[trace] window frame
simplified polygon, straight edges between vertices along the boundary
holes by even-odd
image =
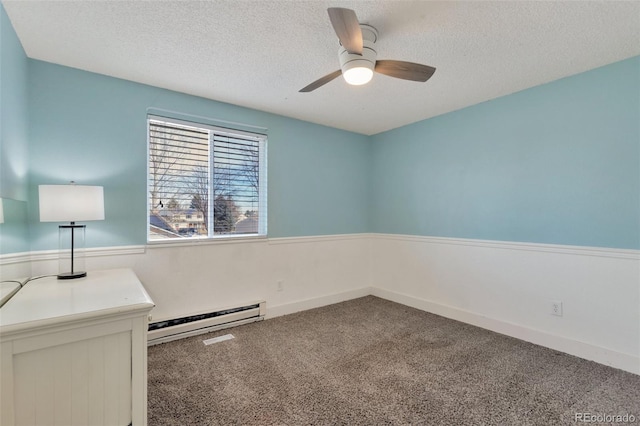
[[[245,240],[266,239],[267,235],[268,214],[267,203],[267,151],[268,139],[266,133],[251,132],[230,127],[209,124],[198,120],[183,119],[164,116],[148,112],[146,119],[146,192],[145,200],[146,204],[146,239],[148,245],[160,245],[165,244],[176,245],[187,245],[217,242]],[[209,149],[208,160],[208,167],[209,217],[205,218],[209,230],[208,235],[152,239],[151,224],[151,191],[150,187],[151,179],[151,143],[150,134],[152,122],[165,123],[169,125],[184,126],[209,131],[208,145]],[[259,171],[258,200],[258,231],[254,233],[228,234],[215,234],[213,214],[214,210],[213,184],[214,174],[214,147],[215,139],[214,135],[236,137],[253,140],[258,143],[258,165]],[[196,214],[201,215],[200,211]]]

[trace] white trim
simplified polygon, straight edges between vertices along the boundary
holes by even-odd
[[[57,260],[59,255],[59,250],[44,250],[40,251],[15,253],[0,255],[0,265],[12,264],[25,262],[51,260]],[[84,250],[86,257],[96,257],[122,255],[144,254],[146,250],[144,245],[135,245],[133,246],[120,246],[106,247],[88,248]]]
[[[258,198],[259,196],[258,205],[258,232],[262,235],[268,235],[268,157],[267,155],[268,151],[268,139],[264,139],[263,143],[259,143],[259,157],[258,161],[259,167]],[[213,211],[213,205],[210,210]]]
[[[139,245],[134,246],[124,246],[104,247],[88,248],[84,250],[85,254],[85,257],[96,257],[109,256],[122,255],[145,254],[145,246]],[[42,251],[32,252],[30,258],[31,261],[53,260],[57,260],[59,256],[59,250],[48,250],[46,251]]]
[[[0,265],[4,265],[20,263],[27,262],[31,261],[31,252],[21,252],[17,253],[13,253],[5,254],[0,255]]]
[[[139,254],[144,254],[146,250],[144,245],[134,245],[132,246],[118,246],[98,248],[93,248],[85,249],[86,256],[88,257],[111,256],[116,255]]]
[[[268,319],[280,316],[316,308],[366,296],[371,295],[371,287],[365,287],[359,289],[312,298],[274,306],[267,306],[265,319]]]
[[[388,290],[372,287],[371,295],[421,310],[476,326],[539,345],[630,372],[636,374],[640,374],[640,357],[615,351],[595,345],[571,339],[536,329],[484,316],[465,310],[427,300]]]
[[[588,256],[616,258],[636,260],[640,260],[640,250],[611,248],[549,244],[520,242],[515,242],[458,238],[440,237],[374,233],[370,235],[377,239],[395,240],[431,244],[443,244],[468,246],[510,250],[517,250]]]
[[[149,107],[147,110],[147,115],[154,117],[160,121],[168,119],[182,121],[191,126],[195,124],[202,125],[207,125],[227,131],[231,130],[236,131],[244,131],[253,135],[267,136],[268,128],[253,125],[216,119],[198,115],[190,114],[169,110],[153,107]]]
[[[148,114],[148,121],[152,121],[160,123],[165,123],[192,128],[205,128],[216,134],[227,136],[235,136],[239,135],[256,141],[264,141],[268,138],[265,133],[261,133],[251,132],[231,127],[222,127],[197,121],[190,121],[182,119],[161,116],[150,114]]]
[[[268,241],[266,235],[241,235],[228,235],[223,237],[178,239],[176,240],[171,239],[165,240],[153,240],[148,242],[146,247],[149,249],[164,248],[168,248],[188,246],[213,245],[218,245],[244,243],[259,243]]]
[[[518,250],[553,253],[640,260],[640,250],[561,245],[533,243],[512,242],[455,238],[371,233],[355,233],[353,234],[337,234],[310,236],[286,237],[269,237],[265,235],[247,235],[229,236],[222,238],[214,238],[192,239],[185,241],[161,240],[149,242],[145,245],[117,246],[109,247],[87,248],[85,252],[87,257],[134,254],[144,254],[147,249],[216,244],[230,244],[266,242],[270,245],[365,239],[370,238],[382,240],[395,240],[431,244],[447,244],[510,250]],[[4,254],[0,255],[0,265],[32,261],[57,259],[58,250],[44,250],[40,251]]]
[[[355,240],[367,239],[373,235],[368,233],[358,233],[356,234],[339,234],[325,235],[311,236],[289,237],[268,238],[269,245],[282,244],[287,244],[306,243],[330,241]]]
[[[223,238],[213,238],[191,239],[187,241],[164,240],[152,241],[144,245],[118,246],[89,248],[85,249],[85,257],[95,257],[116,255],[143,254],[149,249],[168,248],[188,246],[237,244],[244,243],[292,244],[364,239],[368,238],[373,234],[364,233],[360,234],[343,234],[312,236],[270,238],[264,235],[254,235],[248,236],[244,235],[230,236]],[[12,253],[0,255],[0,265],[33,261],[58,260],[58,250],[41,250],[30,252]]]

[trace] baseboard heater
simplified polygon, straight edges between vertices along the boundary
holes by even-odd
[[[148,333],[148,346],[205,333],[249,323],[263,320],[265,315],[265,302],[263,301],[243,306],[229,308],[172,319],[155,322],[149,324]]]

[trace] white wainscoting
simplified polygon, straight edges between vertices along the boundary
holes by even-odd
[[[31,265],[30,261],[31,257],[31,253],[27,252],[25,253],[15,253],[0,255],[0,281],[12,280],[26,278],[32,276]]]
[[[152,312],[154,321],[188,315],[265,299],[268,318],[321,306],[371,294],[628,371],[640,374],[640,251],[536,244],[379,234],[356,234],[308,237],[255,239],[174,246],[165,245],[115,247],[87,250],[86,270],[128,267],[134,270],[157,305]],[[18,255],[0,256],[0,265],[21,271],[20,277],[57,273],[57,258],[53,250],[22,255],[22,261],[31,264],[27,275]],[[563,317],[551,316],[551,300],[563,301]],[[278,291],[280,280],[283,290]]]
[[[334,303],[370,294],[368,279],[369,234],[351,234],[312,237],[244,239],[186,244],[172,244],[105,248],[87,250],[85,259],[86,271],[126,267],[134,270],[156,304],[152,312],[152,322],[251,303],[257,300],[266,300],[268,318]],[[32,276],[57,273],[58,263],[55,251],[34,253],[30,257]],[[281,281],[282,291],[277,290]]]
[[[372,236],[371,283],[374,295],[498,332],[628,371],[640,374],[640,251],[552,245],[377,234]],[[551,300],[562,301],[563,317],[551,315]]]

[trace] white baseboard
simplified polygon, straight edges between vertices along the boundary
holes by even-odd
[[[640,375],[640,358],[601,347],[515,324],[476,314],[472,312],[399,293],[374,287],[370,289],[372,295],[421,310],[476,326],[519,339],[566,353],[572,355]]]
[[[267,306],[265,319],[267,319],[311,309],[342,302],[349,300],[367,296],[372,294],[370,287],[365,287],[363,288],[344,292],[308,299],[293,302],[274,306]]]
[[[366,287],[359,289],[275,306],[267,307],[266,319],[274,318],[280,316],[329,305],[371,295],[455,320],[476,326],[502,334],[602,364],[640,375],[640,358],[601,347],[567,338],[527,327],[480,315],[472,312],[399,293],[375,287]]]

